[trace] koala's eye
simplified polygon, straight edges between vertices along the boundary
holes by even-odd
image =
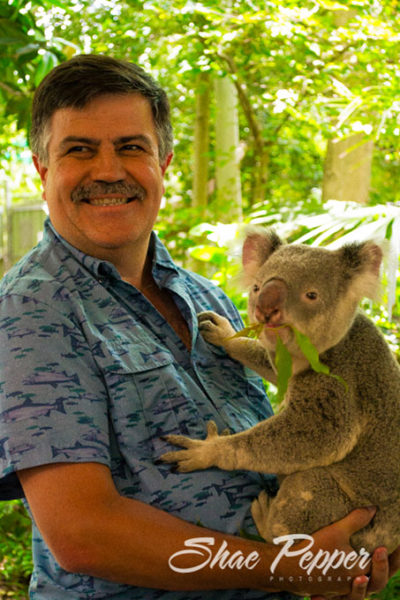
[[[311,300],[315,300],[319,297],[318,296],[317,292],[313,291],[310,291],[305,294],[308,299]]]
[[[260,287],[256,284],[255,283],[252,289],[253,292],[258,292],[260,289]]]

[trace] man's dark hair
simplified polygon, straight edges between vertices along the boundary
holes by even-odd
[[[151,108],[158,140],[160,162],[163,162],[172,150],[173,138],[169,104],[165,91],[140,67],[134,64],[102,55],[78,55],[54,68],[41,82],[34,95],[32,111],[32,124],[30,136],[31,149],[43,163],[47,164],[47,139],[50,120],[55,111],[64,108],[83,108],[96,97],[109,94],[121,95],[133,93],[139,93],[148,100]]]

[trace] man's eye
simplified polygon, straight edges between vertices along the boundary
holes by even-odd
[[[125,145],[121,147],[122,152],[123,151],[127,151],[138,152],[144,151],[144,148],[136,144],[125,144]]]
[[[79,153],[79,154],[83,153],[90,152],[90,148],[86,146],[73,146],[67,150],[67,154],[75,153]]]

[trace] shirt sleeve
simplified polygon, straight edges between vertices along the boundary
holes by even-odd
[[[18,470],[46,464],[64,462],[99,462],[110,466],[109,439],[109,423],[107,405],[107,392],[82,329],[72,316],[60,313],[49,305],[24,296],[10,295],[2,298],[0,302],[0,499],[22,497],[23,493],[16,474]]]

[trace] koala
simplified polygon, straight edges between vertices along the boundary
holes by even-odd
[[[205,440],[194,440],[183,436],[167,435],[168,442],[185,449],[163,454],[162,461],[177,463],[177,470],[184,472],[212,467],[231,470],[241,469],[277,474],[280,484],[278,494],[272,498],[263,491],[252,503],[252,515],[261,536],[267,541],[290,533],[309,534],[342,518],[354,508],[365,506],[377,506],[377,513],[369,525],[352,536],[352,547],[370,552],[382,544],[391,552],[400,544],[400,368],[381,333],[358,307],[362,297],[373,297],[379,287],[379,274],[382,257],[382,249],[372,242],[354,243],[335,251],[303,245],[284,244],[273,230],[255,230],[249,232],[244,242],[242,257],[245,277],[250,288],[248,310],[250,323],[263,323],[262,332],[257,340],[241,337],[232,337],[235,333],[227,319],[212,312],[199,313],[200,332],[209,343],[222,346],[228,354],[272,382],[277,382],[274,361],[277,332],[292,356],[292,373],[281,409],[276,415],[238,434],[219,435],[213,422],[208,423],[208,434]],[[337,378],[313,371],[296,343],[292,327],[306,335],[317,349],[321,360]]]

